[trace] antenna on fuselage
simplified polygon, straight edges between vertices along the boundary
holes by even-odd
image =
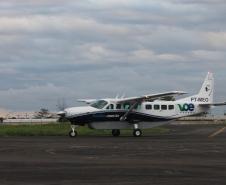
[[[119,97],[118,93],[115,98],[116,99],[120,98]]]
[[[125,97],[125,93],[123,93],[123,96],[122,94],[121,99],[123,99]]]

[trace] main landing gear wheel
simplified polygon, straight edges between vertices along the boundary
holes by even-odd
[[[119,136],[120,134],[120,130],[118,129],[113,129],[112,131],[112,135],[115,137]]]
[[[142,135],[142,131],[139,129],[135,129],[133,132],[133,136],[136,137],[140,137]]]
[[[76,137],[78,135],[77,131],[70,130],[72,131],[69,132],[69,136],[72,137]]]

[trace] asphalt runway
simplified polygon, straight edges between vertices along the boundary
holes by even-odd
[[[121,136],[116,138],[112,137],[94,136],[81,136],[76,138],[62,137],[0,137],[0,185],[49,185],[72,184],[76,185],[85,184],[129,185],[169,185],[226,185],[226,132],[225,125],[168,125],[171,131],[166,134],[148,135],[138,138]]]

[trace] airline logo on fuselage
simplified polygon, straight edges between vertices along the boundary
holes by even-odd
[[[205,98],[197,97],[199,98],[195,97],[191,97],[191,102],[209,102],[209,98]]]
[[[195,107],[194,104],[190,103],[191,104],[185,103],[183,104],[178,104],[178,106],[181,112],[182,111],[194,111]]]

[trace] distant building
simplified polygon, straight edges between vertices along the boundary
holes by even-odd
[[[10,112],[6,118],[9,119],[31,119],[35,117],[35,112]]]
[[[1,120],[6,119],[33,119],[37,118],[37,116],[38,112],[29,111],[27,112],[23,111],[25,112],[15,112],[3,109],[0,108],[0,123],[1,121]],[[57,118],[57,114],[55,113],[47,113],[49,114],[45,117],[48,118]]]

